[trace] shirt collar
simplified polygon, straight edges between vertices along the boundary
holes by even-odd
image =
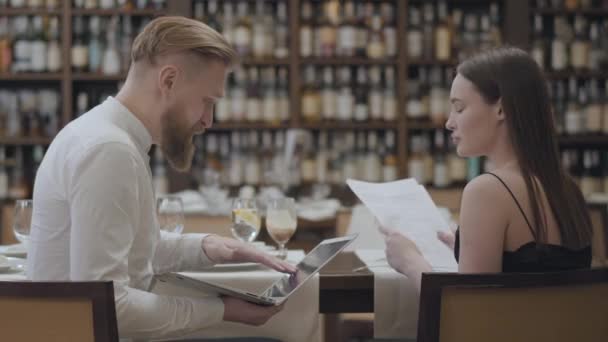
[[[114,108],[111,112],[116,114],[115,119],[118,124],[126,130],[143,154],[147,156],[152,144],[152,138],[148,130],[138,118],[126,107],[118,100],[111,96],[109,96],[105,102],[106,103]]]

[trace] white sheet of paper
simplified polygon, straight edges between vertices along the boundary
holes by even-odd
[[[351,189],[376,218],[383,227],[397,230],[412,240],[418,247],[425,258],[436,271],[457,271],[457,264],[452,251],[437,238],[437,231],[448,231],[449,227],[442,217],[437,207],[424,187],[419,184],[412,178],[392,182],[380,183],[372,183],[348,179],[347,183]]]

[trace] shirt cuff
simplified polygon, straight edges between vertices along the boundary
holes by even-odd
[[[198,317],[202,320],[194,325],[203,328],[211,327],[222,322],[223,320],[225,308],[224,309],[224,304],[221,298],[212,296],[199,299],[195,299],[194,311],[192,317]]]
[[[206,254],[203,249],[202,242],[204,239],[213,234],[184,234],[183,237],[184,249],[188,255],[188,260],[196,260],[199,265],[194,265],[197,270],[201,266],[205,267],[208,266],[212,266],[215,264]]]

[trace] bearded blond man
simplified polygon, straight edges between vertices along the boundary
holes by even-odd
[[[211,127],[214,106],[224,94],[226,78],[236,60],[236,53],[221,35],[202,23],[181,17],[161,17],[150,22],[133,42],[131,64],[125,84],[115,97],[109,98],[62,129],[50,146],[39,168],[34,188],[34,207],[27,270],[29,279],[36,281],[58,281],[113,280],[120,338],[162,338],[179,336],[212,326],[224,320],[261,326],[282,307],[261,307],[231,297],[199,299],[156,295],[147,291],[155,274],[171,271],[199,269],[216,263],[254,261],[284,272],[295,272],[293,266],[231,239],[210,235],[161,233],[155,215],[155,199],[151,180],[148,153],[152,145],[159,145],[172,167],[182,171],[190,168],[194,152],[193,137]]]

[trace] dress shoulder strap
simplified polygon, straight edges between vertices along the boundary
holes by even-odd
[[[536,233],[534,230],[520,204],[514,194],[504,181],[498,176],[495,174],[491,172],[486,172],[486,173],[491,175],[498,179],[507,190],[513,199],[525,220],[531,232],[533,237],[536,239]]]

